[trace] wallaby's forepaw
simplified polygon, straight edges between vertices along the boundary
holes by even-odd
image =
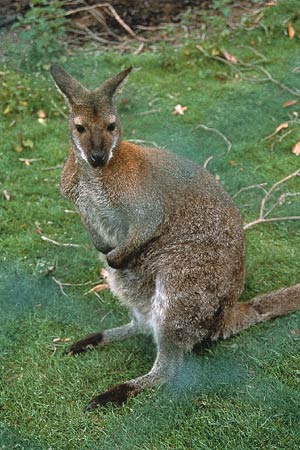
[[[83,339],[73,343],[69,349],[64,352],[68,356],[72,356],[92,349],[97,345],[102,342],[103,338],[103,334],[100,332],[98,333],[94,333],[88,336]]]
[[[93,398],[86,408],[86,411],[90,411],[100,406],[104,406],[108,403],[112,403],[115,405],[119,406],[126,402],[128,398],[132,397],[138,393],[138,389],[131,384],[127,383],[123,383],[114,386],[108,390],[101,394]]]
[[[106,256],[107,262],[110,267],[116,269],[120,269],[125,267],[127,262],[127,259],[119,255],[112,250]]]

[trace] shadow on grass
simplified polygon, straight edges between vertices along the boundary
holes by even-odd
[[[226,443],[235,438],[254,448],[259,448],[259,443],[266,424],[270,442],[275,442],[279,435],[288,429],[291,450],[300,435],[299,391],[266,369],[292,353],[298,344],[290,337],[289,330],[299,327],[299,316],[295,314],[286,319],[264,325],[261,334],[248,332],[227,342],[216,344],[201,356],[189,355],[184,368],[169,385],[160,389],[146,392],[129,402],[127,406],[116,410],[111,406],[86,415],[83,420],[91,424],[86,429],[86,442],[76,449],[114,449],[185,448],[214,449],[230,447],[219,447],[219,432]],[[18,355],[21,347],[30,351],[33,342],[39,339],[38,321],[59,321],[68,325],[83,322],[93,316],[93,304],[80,303],[78,299],[64,298],[51,280],[26,274],[17,268],[2,268],[0,283],[0,299],[1,309],[0,324],[1,330],[2,370],[9,369],[14,353]],[[34,441],[26,440],[27,426],[23,424],[20,435],[11,428],[3,428],[1,432],[2,448],[18,448],[35,450],[49,446],[40,447]],[[80,359],[80,366],[96,370],[99,362],[96,358]],[[93,423],[99,420],[105,422],[105,430],[102,435],[97,437],[92,433]],[[11,404],[13,396],[9,393],[9,399],[3,399],[1,408],[7,423]],[[56,397],[57,385],[51,386],[51,374],[46,376],[47,390],[53,389],[53,402],[57,402],[57,408],[61,407]],[[55,370],[66,371],[62,378],[67,382],[67,370],[76,371],[75,367],[58,362]],[[76,428],[78,418],[83,417],[83,409],[75,412],[78,416],[68,415],[69,426]],[[259,426],[258,434],[249,441],[242,434],[247,430],[251,435],[257,428],[257,422]],[[52,428],[52,415],[42,410],[48,427]],[[27,415],[27,405],[19,399],[22,415]],[[135,362],[139,371],[144,361],[142,355],[140,364]],[[36,360],[45,358],[45,352],[41,355],[36,354]],[[26,371],[26,358],[22,363]],[[193,428],[197,426],[197,433],[193,434]],[[159,447],[162,439],[165,447]],[[45,437],[42,430],[41,442]],[[122,368],[118,373],[122,377]],[[32,347],[35,352],[39,347]]]

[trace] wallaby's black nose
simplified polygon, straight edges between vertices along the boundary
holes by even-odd
[[[100,167],[104,166],[105,162],[105,155],[102,151],[101,153],[91,153],[91,158],[90,156],[92,166],[95,167]]]

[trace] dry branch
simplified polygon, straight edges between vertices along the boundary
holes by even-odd
[[[77,248],[81,246],[79,244],[67,243],[61,243],[50,238],[44,235],[42,235],[40,236],[43,241],[46,241],[53,244],[53,245],[65,247],[75,247]]]
[[[60,289],[62,294],[67,297],[68,297],[68,296],[64,290],[63,288],[63,284],[53,276],[51,277],[54,282],[58,285]]]
[[[207,126],[203,124],[200,124],[196,126],[194,130],[199,129],[197,128],[202,128],[207,131],[216,133],[217,134],[225,141],[227,145],[227,149],[226,153],[229,153],[231,149],[232,145],[231,141],[221,132],[217,129],[215,128],[207,127]]]
[[[64,12],[64,16],[72,15],[81,12],[87,11],[91,11],[98,8],[103,9],[109,12],[110,15],[115,18],[115,19],[128,34],[132,37],[136,37],[135,33],[125,22],[119,15],[116,11],[112,5],[106,2],[107,3],[101,3],[94,5],[81,7],[71,10]],[[98,21],[100,20],[98,15]]]
[[[203,165],[203,168],[206,169],[209,163],[213,158],[212,154],[211,156],[208,157],[205,161]]]
[[[272,185],[270,189],[266,192],[261,202],[259,215],[258,219],[255,220],[249,223],[244,225],[244,230],[251,228],[258,224],[269,222],[281,221],[294,220],[300,220],[300,216],[289,216],[268,218],[267,216],[279,205],[282,205],[288,197],[296,195],[300,195],[300,192],[292,193],[287,192],[287,193],[282,194],[268,210],[266,210],[266,204],[269,199],[274,192],[285,183],[293,178],[300,176],[300,169],[291,174],[285,177]]]
[[[64,287],[74,287],[91,285],[95,285],[95,287],[91,289],[88,293],[90,292],[97,291],[97,286],[99,286],[99,281],[95,282],[91,281],[89,281],[82,283],[73,283],[63,282],[59,280],[52,275],[51,277],[54,282],[58,285],[63,295],[68,297],[68,296],[64,290]],[[108,285],[104,285],[107,287],[108,287]],[[86,294],[87,293],[83,294],[86,295]]]
[[[152,141],[143,140],[139,139],[127,139],[128,142],[130,142],[138,144],[150,144],[154,146],[154,147],[158,147],[159,146],[156,142]]]
[[[260,189],[264,191],[266,195],[267,192],[264,187],[267,183],[260,183],[262,184],[257,184],[241,188],[241,189],[232,196],[232,199],[236,198],[239,194],[245,191],[253,189]]]
[[[295,96],[300,97],[300,90],[295,90],[286,85],[282,83],[278,80],[273,77],[270,72],[260,65],[256,63],[254,64],[245,63],[240,59],[234,64],[226,59],[219,56],[210,55],[202,46],[196,44],[196,47],[205,57],[222,63],[230,67],[232,71],[236,73],[245,80],[252,82],[265,82],[269,81]],[[248,78],[244,77],[244,72],[249,70],[257,72],[262,72],[265,76],[265,78]],[[242,69],[246,69],[244,71]]]

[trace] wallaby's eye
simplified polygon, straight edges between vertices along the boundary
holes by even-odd
[[[75,125],[76,128],[79,133],[83,133],[85,130],[84,126],[80,125]]]
[[[113,122],[111,123],[107,126],[107,130],[109,131],[113,131],[115,129],[116,125],[116,124],[117,123]]]

